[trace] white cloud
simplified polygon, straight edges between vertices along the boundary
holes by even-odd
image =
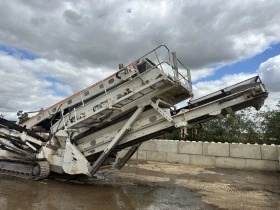
[[[267,108],[272,109],[276,109],[276,106],[280,100],[280,91],[276,92],[269,92],[269,96],[268,97],[265,101],[265,106],[267,106],[263,108],[265,109]]]
[[[258,73],[261,77],[267,88],[272,92],[280,92],[280,55],[273,57],[262,63],[257,71]],[[279,95],[279,101],[280,99],[280,93]]]
[[[0,93],[1,97],[0,102],[0,113],[4,114],[5,117],[11,119],[16,119],[16,115],[17,111],[22,110],[27,111],[38,110],[41,108],[46,108],[79,90],[111,74],[112,70],[105,68],[86,68],[82,69],[74,66],[69,63],[60,61],[49,61],[45,59],[27,60],[22,60],[18,58],[10,56],[0,53],[0,82],[1,86]]]
[[[269,96],[265,104],[270,108],[274,109],[280,100],[280,55],[270,58],[269,59],[261,64],[257,71],[269,92]]]
[[[186,65],[192,69],[200,69],[213,64],[231,62],[250,57],[265,50],[271,43],[280,41],[280,26],[279,22],[280,16],[280,2],[276,0],[267,1],[259,0],[245,2],[241,0],[231,1],[224,1],[220,0],[210,1],[192,2],[180,0],[175,2],[171,0],[159,1],[118,1],[114,0],[102,1],[48,1],[48,3],[39,3],[35,1],[10,1],[0,1],[0,15],[6,18],[0,18],[0,42],[31,51],[46,59],[66,61],[75,65],[106,66],[112,67],[121,62],[128,62],[160,44],[166,44],[178,52],[178,55]],[[25,11],[23,16],[21,11]],[[131,12],[127,12],[129,8]],[[20,17],[20,25],[18,20]]]
[[[212,75],[214,74],[216,69],[214,68],[203,68],[201,69],[197,69],[191,70],[191,74],[192,82],[198,81],[200,79],[207,78],[207,77]]]
[[[195,98],[198,98],[205,95],[209,94],[213,92],[218,91],[227,87],[240,82],[244,80],[248,79],[254,76],[256,76],[256,74],[252,74],[240,73],[239,74],[227,75],[223,76],[221,79],[208,81],[203,81],[196,83],[193,87]]]
[[[83,1],[69,0],[61,1],[51,0],[47,2],[34,0],[24,1],[0,1],[0,44],[8,45],[30,51],[41,58],[33,60],[21,60],[19,56],[12,57],[0,52],[0,80],[1,84],[0,95],[0,112],[9,117],[20,109],[28,110],[44,108],[63,98],[63,94],[69,95],[109,75],[117,69],[118,62],[126,64],[147,52],[149,50],[161,44],[165,44],[175,51],[182,62],[192,70],[193,82],[214,74],[216,69],[208,66],[220,66],[239,61],[255,55],[267,49],[273,43],[280,42],[280,2],[276,0],[266,1],[261,0],[251,1],[225,1],[221,0],[196,2],[179,0],[149,1],[118,1],[114,0],[102,1]],[[221,80],[197,83],[194,87],[196,97],[206,94],[247,78],[251,75],[243,73],[225,76]],[[279,88],[277,66],[280,62],[276,58],[260,67],[259,72],[267,86],[272,92],[276,101]],[[271,79],[269,75],[275,75]]]

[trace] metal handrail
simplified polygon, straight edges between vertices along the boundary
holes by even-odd
[[[155,54],[158,64],[156,64],[156,67],[160,66],[161,70],[164,71],[162,64],[165,63],[172,67],[171,68],[173,72],[173,76],[176,80],[176,74],[181,76],[180,80],[178,77],[177,81],[185,80],[189,88],[192,90],[192,84],[191,80],[190,69],[188,68],[176,57],[177,60],[180,64],[187,72],[187,78],[180,73],[178,69],[178,73],[174,68],[175,67],[171,65],[172,61],[171,60],[171,53],[169,49],[166,45],[159,45],[159,46],[153,49],[147,53],[137,59],[128,65],[124,67],[115,74],[117,74],[124,70],[128,67],[135,64],[136,63],[140,60],[149,56],[150,54],[155,53]],[[160,48],[165,48],[167,52],[168,57],[168,61],[163,61],[161,62],[158,57],[157,53],[156,51]]]

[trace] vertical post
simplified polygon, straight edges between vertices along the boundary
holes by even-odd
[[[162,65],[160,61],[156,52],[156,50],[154,51],[159,65],[160,65],[161,70],[163,71]]]
[[[172,53],[173,67],[173,68],[175,72],[175,80],[178,81],[179,81],[179,77],[178,66],[176,54],[176,52],[172,52],[171,55]]]
[[[77,115],[76,108],[74,108],[74,109],[75,122],[77,122]]]
[[[110,99],[108,98],[106,86],[104,82],[104,80],[102,80],[103,87],[105,94],[108,106],[109,109],[113,108],[111,106]]]
[[[191,76],[190,69],[187,69],[188,85],[190,90],[191,95],[192,93],[193,95],[192,90],[192,85]]]
[[[84,107],[84,102],[82,94],[80,95],[81,97],[82,104]]]
[[[60,109],[61,115],[63,122],[65,130],[66,129],[66,125],[63,113],[63,109],[61,107]]]

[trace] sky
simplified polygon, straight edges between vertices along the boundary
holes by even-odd
[[[151,1],[141,0],[118,0],[91,1],[81,0],[51,0],[47,1],[39,0],[0,0],[0,112],[8,119],[17,119],[16,114],[18,110],[31,111],[46,108],[58,101],[108,76],[117,71],[119,63],[128,64],[159,45],[164,44],[177,53],[178,58],[191,69],[194,93],[196,98],[259,74],[270,94],[265,103],[269,108],[274,109],[280,97],[280,0],[237,0],[233,1],[215,0],[188,1],[180,0],[155,0]]]

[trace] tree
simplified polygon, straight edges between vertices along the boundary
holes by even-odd
[[[160,139],[176,140],[180,140],[182,139],[181,137],[180,130],[176,130],[170,133],[165,134],[158,137]]]
[[[189,138],[189,139],[194,140],[208,141],[221,142],[231,142],[254,143],[263,143],[263,139],[261,138],[260,129],[260,119],[255,112],[251,109],[246,109],[230,115],[223,119],[214,119],[209,121],[202,124],[202,129],[198,129],[198,134]]]
[[[189,133],[188,140],[208,141],[221,142],[231,142],[254,143],[264,143],[260,130],[261,124],[261,119],[253,109],[249,108],[229,115],[223,119],[213,119],[209,121],[202,123],[202,128],[198,130],[197,134],[193,135],[191,131],[187,132]],[[176,130],[170,134],[166,134],[160,137],[166,139],[173,139],[181,140],[180,134],[180,130]]]
[[[0,117],[0,118],[4,118],[4,116],[1,112]]]
[[[280,100],[277,105],[277,109],[275,110],[269,110],[265,112],[264,111],[261,115],[264,119],[262,123],[263,128],[264,132],[264,137],[268,143],[279,144],[280,144]]]
[[[29,117],[27,112],[23,112],[21,109],[17,114],[19,121],[18,123],[21,124],[26,121],[30,119],[30,117]]]
[[[197,134],[192,136],[192,132],[189,132],[188,140],[208,141],[221,142],[232,142],[243,143],[276,144],[280,145],[280,102],[279,100],[276,110],[269,110],[261,112],[256,112],[253,108],[249,108],[229,115],[223,119],[213,119],[209,121],[202,123],[202,128],[198,130]],[[162,138],[167,139],[176,139],[180,140],[180,131],[176,130],[170,134],[166,134],[160,137]]]

